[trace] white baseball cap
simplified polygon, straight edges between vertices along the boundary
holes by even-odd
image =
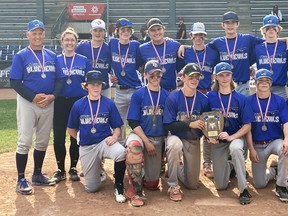
[[[105,31],[106,27],[105,22],[101,19],[96,19],[92,21],[91,24],[91,30],[96,29],[100,28],[98,29],[104,29]]]
[[[205,29],[205,25],[204,24],[200,22],[197,22],[193,24],[192,23],[190,33],[195,34],[200,34],[200,33],[205,35],[206,36],[207,34]]]

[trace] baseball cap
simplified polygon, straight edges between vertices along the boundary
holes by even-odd
[[[121,19],[117,20],[116,24],[116,28],[118,28],[118,29],[122,27],[128,27],[132,28],[132,21],[131,23],[128,19],[124,18],[119,18]]]
[[[232,69],[231,65],[225,62],[221,62],[217,64],[214,69],[214,74],[218,75],[224,72],[233,73],[232,70]]]
[[[160,61],[155,60],[151,60],[149,61],[145,64],[145,66],[144,71],[150,75],[157,71],[161,71],[162,73],[162,67],[160,63],[158,62]]]
[[[263,68],[258,70],[257,70],[255,74],[255,80],[258,80],[262,78],[269,78],[272,82],[273,78],[272,80],[272,73],[268,70]]]
[[[101,72],[100,71],[92,70],[88,72],[87,73],[85,77],[85,82],[82,82],[82,86],[86,91],[86,86],[89,84],[100,83],[104,85],[105,85],[107,84],[103,81],[103,77]]]
[[[198,75],[202,76],[202,73],[199,67],[196,63],[188,63],[188,64],[184,66],[183,70],[183,74],[188,75],[186,76],[190,76],[194,74],[200,74]]]
[[[282,28],[281,26],[280,26],[278,17],[274,15],[270,14],[271,15],[266,15],[263,19],[263,25],[260,29],[266,28],[266,27],[270,26],[279,27],[281,32]]]
[[[96,19],[92,21],[91,24],[91,30],[96,29],[100,28],[98,29],[104,29],[105,31],[106,27],[105,22],[101,19]]]
[[[226,12],[223,16],[223,22],[233,21],[237,22],[239,21],[237,13],[236,13],[232,11],[228,11],[230,12]]]
[[[191,26],[191,28],[190,33],[195,34],[200,34],[200,33],[205,35],[206,36],[207,34],[205,29],[205,25],[204,24],[200,22],[195,22],[197,23],[193,23]]]
[[[163,25],[162,21],[158,18],[151,18],[147,23],[147,28],[148,30],[154,26],[163,26]]]
[[[45,30],[45,27],[42,21],[38,20],[34,20],[30,21],[27,25],[27,31],[32,31],[38,28],[40,28],[44,30]]]

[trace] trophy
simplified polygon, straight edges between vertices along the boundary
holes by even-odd
[[[204,137],[217,139],[220,132],[222,132],[224,127],[224,118],[221,112],[217,111],[212,111],[208,112],[201,113],[200,120],[204,121],[205,125],[205,127],[202,131],[205,136]]]

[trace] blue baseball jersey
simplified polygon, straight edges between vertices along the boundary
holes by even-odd
[[[228,117],[224,118],[225,122],[228,122],[229,126],[224,126],[224,127],[223,131],[227,132],[230,136],[231,135],[237,132],[244,124],[248,124],[254,121],[254,116],[253,111],[245,96],[234,90],[232,93],[232,96],[230,106],[228,113]],[[223,114],[222,109],[221,102],[218,95],[218,91],[214,90],[207,93],[210,109],[212,111],[219,111]],[[229,100],[230,94],[224,95],[225,94],[220,94],[221,99],[225,110],[225,113],[227,113],[228,102]]]
[[[205,95],[198,91],[196,93],[196,97],[194,107],[192,113],[193,114],[189,117],[187,114],[186,104],[185,101],[184,97],[185,97],[182,90],[177,90],[173,92],[171,92],[166,101],[164,110],[164,114],[163,123],[167,123],[168,124],[173,122],[178,121],[189,123],[192,121],[198,120],[201,114],[209,110],[208,98]],[[191,130],[187,131],[175,132],[174,135],[176,135],[180,138],[187,139],[194,139],[196,135],[192,134]],[[194,96],[192,97],[186,97],[187,101],[189,115],[190,115],[190,111],[193,103]],[[194,129],[193,131],[195,131],[197,136],[200,137],[202,136],[202,132],[198,129]]]
[[[153,119],[153,108],[152,104],[147,87],[145,86],[135,91],[132,96],[128,113],[127,120],[135,120],[139,122],[141,127],[147,137],[148,136],[155,137],[164,136],[165,134],[163,123],[163,113],[166,99],[170,93],[166,90],[161,87],[159,102],[155,112],[156,119],[154,124]],[[151,91],[150,90],[153,101],[155,107],[157,102],[159,92]]]
[[[109,88],[109,78],[108,74],[110,73],[111,69],[111,54],[110,49],[107,43],[103,42],[102,46],[101,51],[97,60],[97,63],[95,62],[94,66],[92,62],[96,60],[100,47],[96,48],[93,48],[94,58],[94,60],[93,59],[91,48],[91,41],[87,41],[85,42],[79,43],[77,47],[76,48],[75,52],[85,56],[89,59],[91,67],[95,70],[97,70],[101,72],[103,76],[103,81],[107,84],[102,88],[105,89]]]
[[[233,80],[236,82],[246,82],[250,80],[250,67],[254,62],[252,53],[256,44],[258,44],[264,41],[263,39],[254,36],[249,34],[237,34],[238,37],[235,50],[234,57],[232,61],[233,67]],[[228,51],[226,45],[225,37],[220,37],[213,40],[207,45],[219,52],[220,62],[226,62],[230,64],[229,51],[232,55],[236,39],[236,38],[231,39],[227,39],[229,48]]]
[[[205,50],[200,51],[196,51],[200,63],[200,67],[204,78],[200,80],[200,81],[197,88],[200,89],[207,89],[211,88],[212,82],[212,76],[214,68],[214,67],[219,61],[219,57],[218,52],[213,49],[209,48],[211,47],[206,46],[206,52]],[[185,49],[184,58],[184,63],[185,65],[189,63],[194,63],[198,64],[197,58],[195,53],[192,47],[188,49]],[[205,51],[206,55],[204,65],[203,63],[203,59],[205,55]]]
[[[268,108],[267,116],[265,124],[267,126],[267,131],[262,131],[261,127],[264,125],[262,121],[260,110],[257,103],[256,94],[250,95],[247,99],[249,104],[251,104],[254,113],[255,119],[252,123],[252,129],[251,127],[252,137],[252,141],[265,141],[273,139],[282,139],[283,135],[283,131],[282,124],[288,123],[288,109],[284,99],[281,97],[272,93],[271,94],[271,99],[270,104]],[[260,104],[263,114],[264,118],[268,100],[268,98],[264,99],[259,99]]]
[[[267,55],[265,44],[265,42],[264,42],[260,44],[256,45],[254,54],[256,59],[257,67],[257,69],[261,69],[264,68],[270,70],[270,64],[269,64],[271,61],[273,73],[272,76],[273,80],[273,84],[271,85],[276,85],[285,86],[287,81],[287,77],[288,65],[287,60],[288,52],[286,49],[286,42],[280,41],[278,41],[278,43],[275,54],[274,58],[273,60],[274,48],[275,50],[276,43],[267,43],[267,47],[269,55],[269,58]]]
[[[165,70],[161,79],[160,86],[165,89],[169,91],[175,89],[176,89],[177,83],[176,79],[178,66],[177,65],[177,59],[178,57],[177,52],[180,46],[180,43],[176,41],[172,40],[166,40],[166,50],[164,58],[164,66]],[[140,45],[139,50],[140,60],[141,64],[145,64],[150,60],[157,60],[161,63],[158,58],[156,53],[152,45],[152,41],[150,41]],[[163,61],[164,46],[164,42],[160,45],[155,45],[155,47],[158,52],[161,61]]]
[[[95,120],[94,128],[96,129],[96,133],[90,133],[93,126],[89,104],[87,95],[85,96],[75,102],[70,112],[68,123],[68,128],[76,129],[79,133],[79,145],[90,145],[99,143],[107,137],[112,135],[111,127],[113,129],[121,127],[123,124],[120,114],[113,101],[105,96],[101,96],[100,102],[100,106],[97,118]],[[99,101],[99,100],[95,101],[91,101],[93,113],[95,119],[95,115]]]
[[[65,77],[65,81],[63,85],[62,89],[58,96],[65,97],[81,97],[87,95],[87,91],[86,91],[82,88],[81,83],[85,81],[85,79],[86,73],[92,69],[89,60],[84,56],[79,54],[75,54],[73,65],[70,72],[69,72],[72,62],[73,57],[66,57],[66,66],[64,62],[64,58],[63,54],[57,55],[56,70],[60,72],[58,73],[62,73]],[[72,81],[71,84],[67,84],[68,77]],[[70,77],[67,75],[70,74]]]
[[[13,59],[10,75],[10,79],[21,80],[25,86],[29,89],[35,94],[41,93],[50,94],[53,92],[56,78],[63,78],[64,76],[63,74],[56,70],[56,54],[48,49],[43,48],[45,61],[44,71],[42,72],[42,69],[37,60],[28,47],[27,47],[17,52]],[[43,66],[42,51],[40,50],[38,51],[34,51],[40,62]],[[41,77],[42,73],[47,77],[43,78]]]
[[[142,87],[142,83],[137,71],[139,67],[138,61],[136,59],[138,55],[137,56],[137,51],[140,44],[138,41],[132,40],[130,41],[130,45],[128,44],[124,45],[120,43],[120,56],[118,47],[120,42],[118,38],[111,38],[109,44],[112,56],[112,69],[118,80],[118,84],[121,85],[125,85],[135,89],[138,88]],[[120,75],[123,70],[122,71],[121,60],[124,63],[126,52],[129,47],[129,51],[127,56],[126,63],[124,68],[125,76]]]

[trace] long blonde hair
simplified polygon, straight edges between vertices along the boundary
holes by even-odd
[[[216,90],[219,91],[220,87],[219,83],[217,79],[215,79],[214,83],[211,88],[212,90]],[[236,87],[236,85],[234,81],[232,80],[231,79],[230,86],[232,92]]]

